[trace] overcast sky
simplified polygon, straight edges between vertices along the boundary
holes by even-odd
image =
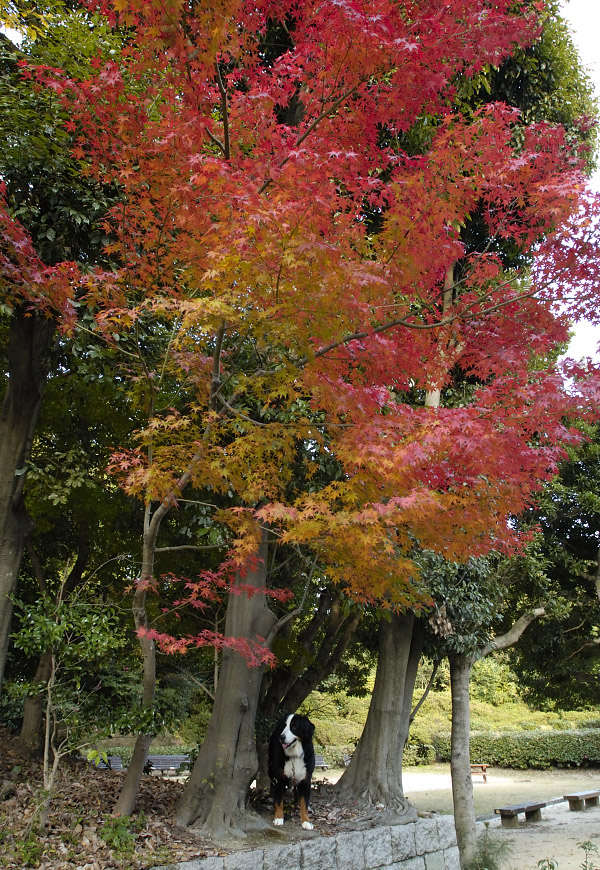
[[[600,0],[561,0],[562,13],[571,26],[573,39],[582,60],[595,86],[597,96],[600,98]],[[589,324],[578,324],[575,337],[570,346],[569,354],[576,358],[583,356],[592,355],[597,352],[600,341],[600,327],[593,327]],[[600,192],[600,169],[598,169],[590,181],[596,191]]]

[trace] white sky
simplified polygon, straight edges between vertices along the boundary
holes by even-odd
[[[561,0],[562,13],[570,25],[573,39],[583,63],[595,86],[596,94],[600,99],[600,0]],[[569,355],[576,358],[592,355],[598,356],[598,346],[600,342],[600,327],[594,327],[587,323],[581,323],[576,325],[575,334],[569,349]],[[600,193],[600,167],[591,178],[591,187]]]

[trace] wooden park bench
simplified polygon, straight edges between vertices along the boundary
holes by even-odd
[[[515,805],[497,808],[493,811],[497,814],[500,814],[502,827],[513,828],[519,827],[518,815],[524,812],[526,822],[542,821],[541,809],[547,806],[546,802],[534,802],[532,803]]]
[[[588,791],[570,794],[562,796],[569,802],[569,809],[572,811],[581,811],[593,806],[598,806],[599,802],[600,790],[595,791]]]
[[[101,758],[93,762],[97,768],[102,769],[108,769],[121,771],[126,769],[123,765],[122,758],[119,756],[111,756],[106,757],[108,758],[108,764]]]
[[[171,772],[176,773],[185,764],[190,764],[190,755],[149,755],[147,759],[147,766],[150,771],[160,771],[161,774],[165,772]]]
[[[331,767],[324,761],[324,756],[321,754],[315,754],[315,768],[326,770]]]
[[[482,763],[471,763],[470,766],[471,770],[471,774],[477,773],[481,773],[483,777],[483,782],[486,783],[487,781],[487,772],[488,764]]]

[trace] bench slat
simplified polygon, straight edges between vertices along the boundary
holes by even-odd
[[[191,763],[189,755],[164,755],[160,756],[154,755],[149,755],[147,759],[147,763],[153,770],[172,770],[176,771],[180,769],[182,765]]]

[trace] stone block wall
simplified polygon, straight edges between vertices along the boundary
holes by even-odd
[[[439,816],[428,819],[419,819],[414,823],[390,827],[384,826],[362,831],[344,832],[331,837],[310,838],[299,843],[236,852],[222,857],[198,859],[158,868],[153,870],[460,870],[453,816]]]

